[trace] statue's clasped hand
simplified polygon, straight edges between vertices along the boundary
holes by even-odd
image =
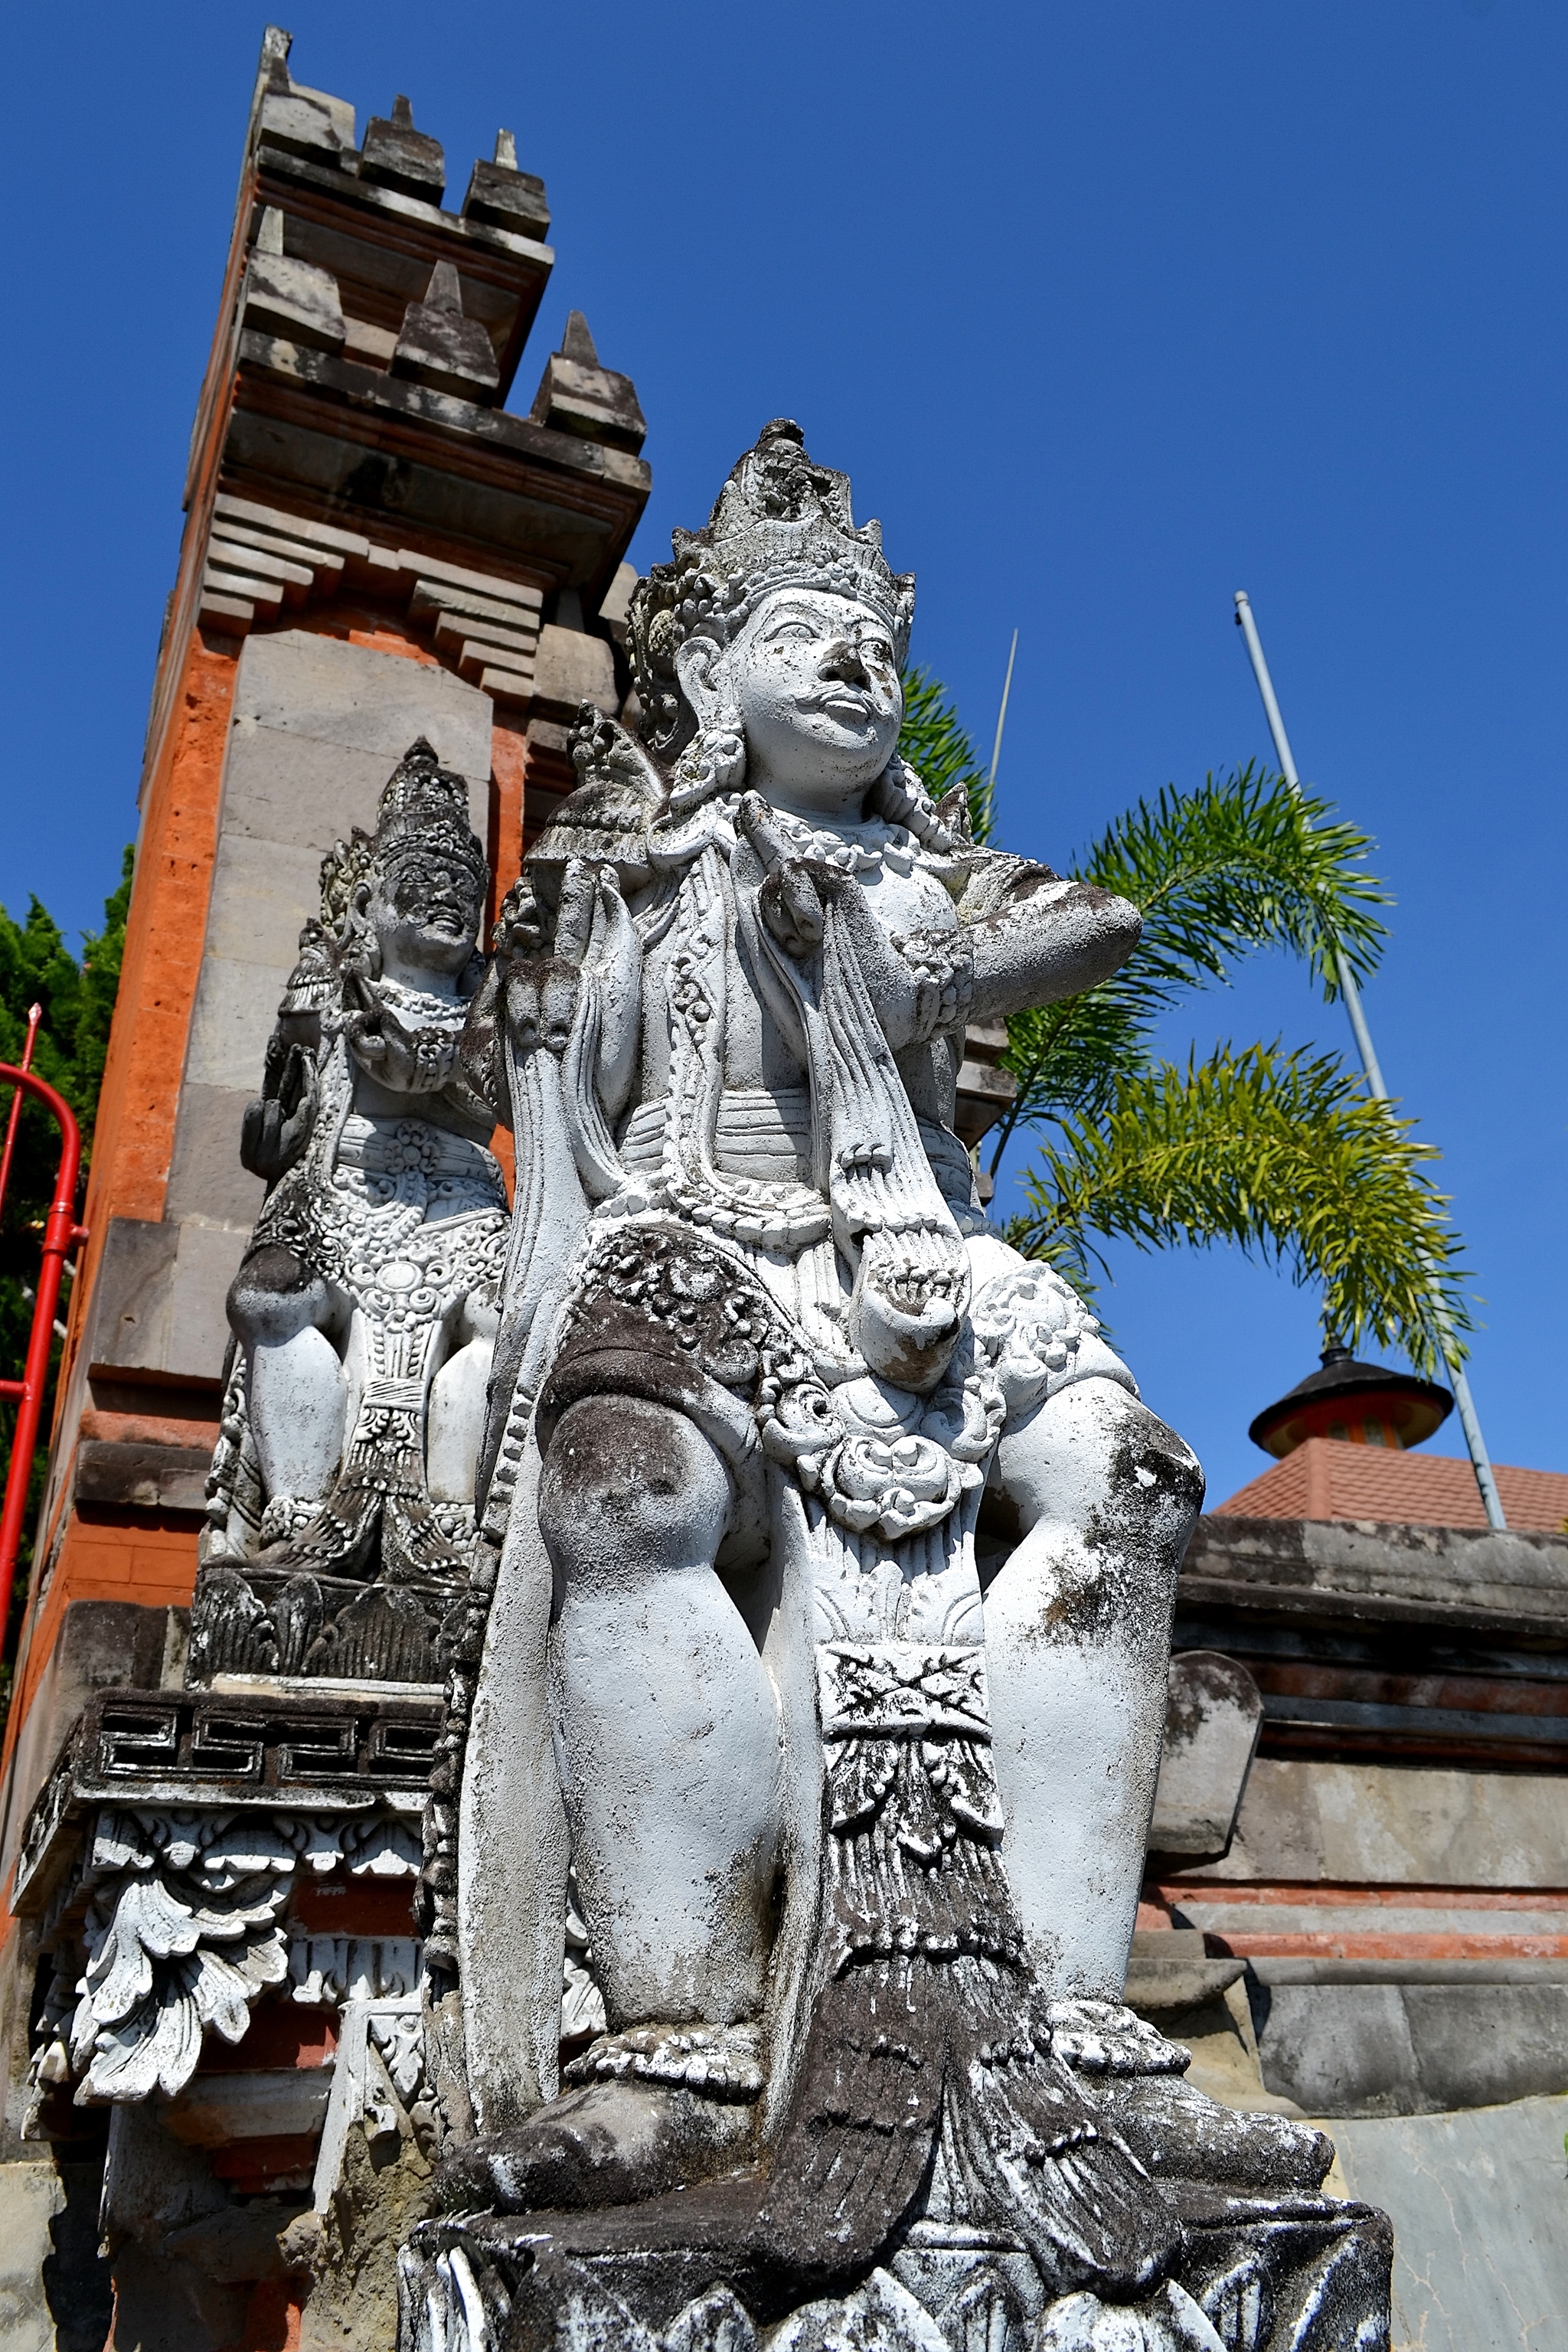
[[[766,877],[758,893],[758,908],[768,930],[781,949],[796,961],[804,961],[820,949],[825,932],[824,903],[847,880],[823,861],[801,856],[787,840],[767,803],[755,792],[744,793],[737,810],[737,824],[764,867]]]
[[[859,882],[824,860],[801,856],[787,840],[767,803],[757,793],[747,793],[739,804],[736,823],[767,872],[756,897],[760,916],[776,944],[795,961],[805,962],[822,948],[827,905],[838,906],[884,1034],[896,1049],[963,1025],[973,989],[973,952],[968,935],[960,930],[889,935],[878,919]]]
[[[362,974],[350,971],[344,974],[344,1036],[357,1062],[379,1083],[398,1093],[438,1091],[449,1075],[457,1041],[441,1034],[407,1024]]]

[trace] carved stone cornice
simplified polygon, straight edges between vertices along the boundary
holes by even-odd
[[[96,1694],[79,1719],[27,1819],[17,1863],[11,1908],[19,1916],[41,1916],[80,1849],[89,1814],[102,1805],[173,1808],[197,1812],[247,1811],[339,1815],[384,1808],[420,1815],[442,1719],[438,1702],[345,1694],[317,1697],[288,1693],[111,1690]]]

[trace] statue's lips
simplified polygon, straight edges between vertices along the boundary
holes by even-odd
[[[849,688],[839,688],[826,693],[802,698],[797,706],[804,710],[817,710],[836,718],[851,719],[866,724],[874,724],[878,714],[869,697]]]

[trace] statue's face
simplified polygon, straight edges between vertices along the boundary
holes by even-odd
[[[786,588],[768,597],[736,641],[711,667],[710,677],[740,710],[747,749],[748,781],[766,796],[806,814],[847,814],[882,772],[896,745],[903,711],[896,649],[889,625],[875,612],[851,598]]]
[[[415,853],[401,856],[389,871],[378,877],[369,899],[368,915],[381,947],[384,969],[392,976],[421,972],[460,973],[473,951],[484,908],[480,881],[465,866],[441,858]]]

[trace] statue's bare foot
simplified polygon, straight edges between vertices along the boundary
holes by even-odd
[[[1324,2133],[1278,2112],[1239,2111],[1219,2104],[1183,2079],[1189,2054],[1122,2004],[1071,2000],[1054,2002],[1048,2011],[1055,2044],[1076,2071],[1082,2090],[1155,2178],[1194,2180],[1276,2195],[1317,2193],[1333,2160],[1333,2146]]]
[[[703,2096],[688,2089],[627,2082],[600,2082],[552,2101],[522,2126],[478,2140],[450,2157],[441,2168],[440,2195],[447,2209],[522,2212],[626,2204],[666,2192],[744,2163],[752,2152],[754,2105]]]
[[[1318,2193],[1333,2158],[1332,2142],[1312,2126],[1276,2113],[1233,2110],[1211,2099],[1177,2075],[1083,2081],[1086,2093],[1142,2164],[1157,2179],[1185,2179],[1273,2196]]]

